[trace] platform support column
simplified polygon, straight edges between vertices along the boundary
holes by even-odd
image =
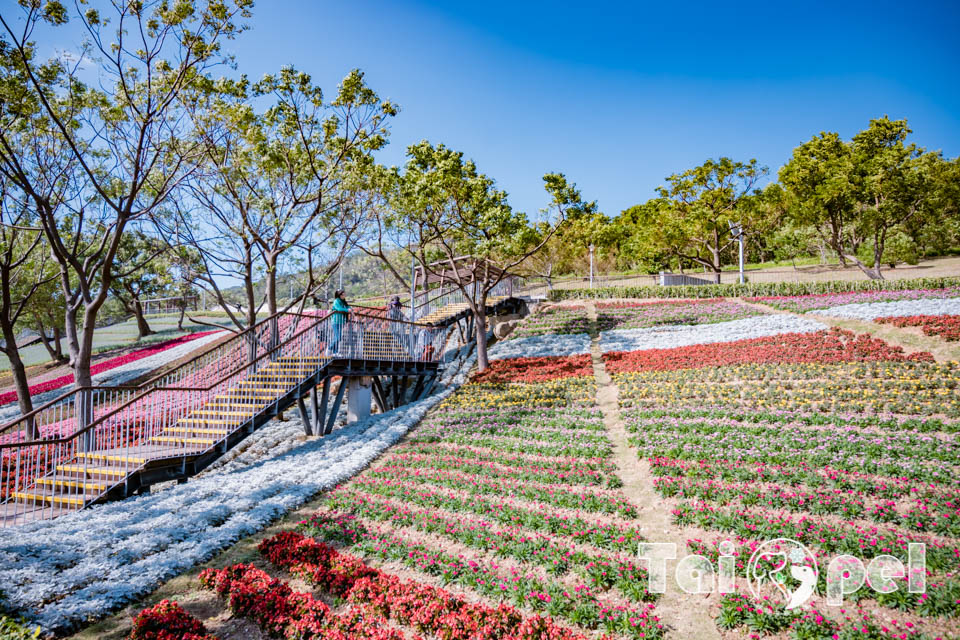
[[[347,423],[351,423],[363,420],[370,416],[371,402],[371,392],[372,382],[368,376],[355,376],[349,378],[348,387],[349,387]]]
[[[305,405],[303,396],[297,397],[297,404],[306,437],[313,435],[310,417]]]
[[[329,415],[326,426],[323,432],[323,435],[329,435],[332,431],[340,407],[342,403],[344,394],[348,386],[346,378],[341,377],[339,388]]]

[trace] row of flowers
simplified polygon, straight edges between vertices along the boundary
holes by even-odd
[[[607,370],[612,373],[639,371],[713,367],[740,364],[791,363],[833,363],[857,361],[900,361],[905,360],[934,361],[930,353],[920,352],[906,355],[901,348],[864,334],[858,334],[839,328],[809,333],[788,333],[765,337],[735,341],[694,345],[669,349],[650,349],[642,351],[604,353]]]
[[[761,315],[735,320],[702,325],[666,325],[637,329],[619,329],[600,333],[600,349],[603,353],[657,349],[669,349],[694,345],[731,342],[759,338],[787,333],[807,333],[829,329],[825,324],[808,318],[782,314],[775,315]]]
[[[817,311],[816,313],[827,316],[868,321],[881,317],[919,315],[953,315],[960,314],[960,296],[951,298],[910,300],[895,302],[883,302],[843,305]]]
[[[487,369],[473,377],[473,382],[494,383],[513,382],[530,383],[543,382],[563,378],[593,376],[591,356],[585,354],[571,357],[546,357],[506,359],[493,361]]]
[[[95,362],[91,367],[91,375],[100,374],[163,352],[217,332],[213,331],[193,333],[136,350],[114,357]],[[31,396],[61,388],[74,382],[74,374],[67,374],[29,386]],[[11,391],[0,394],[0,405],[16,402],[17,396],[15,391]]]
[[[788,411],[839,413],[896,414],[910,416],[960,417],[960,394],[956,390],[960,380],[960,363],[871,361],[839,364],[802,363],[792,364],[737,365],[726,367],[664,371],[644,371],[614,374],[622,398],[627,405],[686,408],[731,408],[735,410]]]
[[[131,630],[128,636],[128,640],[217,640],[216,636],[209,634],[201,621],[184,610],[179,603],[165,599],[153,606],[146,608],[134,617]]]
[[[533,314],[523,319],[508,337],[511,339],[548,335],[581,334],[589,332],[591,324],[586,308],[581,305],[571,306],[553,306],[539,309]]]
[[[602,331],[652,327],[666,325],[694,325],[730,321],[765,314],[762,310],[735,301],[718,298],[716,299],[661,301],[637,303],[631,302],[600,302],[596,304],[598,329]]]
[[[751,302],[759,302],[779,309],[803,313],[809,311],[854,304],[911,300],[929,300],[960,297],[960,286],[952,286],[939,289],[877,290],[853,292],[819,294],[792,296],[769,296],[746,298]]]
[[[925,335],[939,337],[947,341],[960,341],[960,315],[915,315],[911,316],[895,316],[876,318],[875,323],[890,324],[897,327],[919,327]]]

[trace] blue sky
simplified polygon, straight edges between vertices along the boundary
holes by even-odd
[[[540,176],[547,171],[562,171],[609,215],[649,198],[665,176],[724,154],[740,160],[755,157],[775,172],[796,145],[822,130],[836,130],[846,137],[865,127],[872,116],[908,117],[916,143],[957,157],[960,147],[960,2],[645,3],[635,2],[459,2],[259,0],[251,30],[232,45],[241,69],[253,77],[290,63],[308,72],[331,96],[339,79],[355,66],[365,70],[369,84],[404,109],[394,122],[391,146],[380,156],[386,164],[402,163],[405,146],[423,138],[464,151],[510,195],[513,206],[532,213],[546,204]]]
[[[362,68],[375,91],[401,105],[389,147],[379,155],[385,164],[403,164],[405,147],[424,138],[462,151],[509,193],[512,206],[534,215],[547,203],[541,178],[545,172],[562,171],[609,215],[650,198],[666,176],[723,154],[739,160],[757,159],[775,174],[797,144],[826,129],[849,137],[883,114],[909,120],[915,142],[955,158],[960,152],[960,0],[917,2],[665,2],[440,2],[393,0],[258,0],[250,30],[226,46],[237,57],[238,71],[256,79],[289,63],[309,73],[331,99],[339,81],[351,68]]]

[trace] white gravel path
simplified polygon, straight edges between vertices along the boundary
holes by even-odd
[[[647,328],[605,331],[600,334],[600,348],[603,353],[615,351],[634,351],[650,349],[661,349],[720,342],[730,342],[745,339],[764,337],[784,333],[805,333],[828,329],[827,325],[812,319],[782,314],[777,315],[759,316],[726,322],[701,325],[662,326]]]
[[[960,315],[960,298],[947,298],[945,299],[927,299],[843,305],[809,312],[815,314],[826,316],[866,320],[871,320],[882,317],[922,315]]]

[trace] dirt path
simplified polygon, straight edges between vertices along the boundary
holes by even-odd
[[[816,311],[801,314],[776,308],[762,303],[749,302],[740,298],[735,299],[742,304],[773,314],[789,315],[821,322],[829,326],[833,326],[853,331],[857,333],[866,333],[902,348],[906,354],[922,351],[931,353],[937,362],[960,361],[960,342],[948,342],[939,338],[924,335],[919,328],[900,328],[892,325],[860,320],[819,315]]]
[[[686,553],[686,536],[673,523],[669,505],[654,490],[653,475],[646,460],[639,458],[627,443],[627,434],[619,410],[618,389],[607,372],[600,351],[598,336],[594,333],[591,351],[594,373],[598,386],[597,403],[602,412],[608,435],[613,444],[613,457],[624,485],[622,491],[638,508],[638,520],[642,523],[641,530],[646,539],[651,542],[676,544],[678,557]],[[667,590],[656,604],[656,613],[669,627],[670,637],[696,640],[721,639],[710,612],[710,600],[703,596],[686,594],[677,587],[673,571],[675,563],[667,563]],[[596,307],[593,301],[584,301],[594,327],[597,319]]]

